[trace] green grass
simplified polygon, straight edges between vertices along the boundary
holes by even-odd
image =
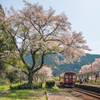
[[[0,93],[1,95],[0,100],[47,100],[46,98],[45,91],[46,93],[46,89],[42,89],[28,90],[10,90],[9,86],[4,86],[0,87]]]
[[[45,100],[45,91],[41,89],[36,89],[38,90],[11,90],[10,93],[2,97],[1,100],[40,100],[44,99],[42,100]],[[41,99],[41,98],[42,98],[42,99]]]
[[[9,90],[10,89],[9,86],[0,86],[0,93],[1,93],[6,90]]]
[[[46,88],[46,84],[44,82],[43,87],[42,89],[34,89],[30,90],[26,89],[27,90],[23,89],[25,90],[14,90],[13,88],[11,91],[9,86],[0,86],[0,97],[1,95],[0,100],[47,100],[47,98],[45,94],[45,92],[57,92],[62,89],[59,89],[56,85],[52,88]],[[12,85],[15,86],[17,85]]]

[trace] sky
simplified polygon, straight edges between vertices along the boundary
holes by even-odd
[[[55,10],[56,14],[62,14],[60,13],[64,12],[68,18],[69,22],[73,25],[71,25],[73,31],[75,30],[77,32],[82,32],[85,40],[87,41],[87,44],[92,51],[86,53],[96,54],[100,54],[100,0],[25,0],[28,1],[31,3],[35,3],[39,2],[39,4],[43,5],[44,9],[48,10],[50,6],[51,7]],[[23,4],[22,0],[0,0],[0,4],[1,4],[3,8],[8,8],[8,9],[12,6],[16,9],[22,9],[24,6],[24,2]]]

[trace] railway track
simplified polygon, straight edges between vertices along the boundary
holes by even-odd
[[[73,90],[86,95],[96,98],[100,100],[100,94],[98,93],[93,92],[91,91],[78,88],[74,87]]]
[[[57,83],[57,86],[60,88],[66,89],[67,91],[71,93],[72,92],[77,92],[94,98],[97,100],[100,100],[100,93],[97,93],[87,90],[76,87],[72,88],[66,88]]]

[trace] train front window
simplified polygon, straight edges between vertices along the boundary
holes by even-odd
[[[68,76],[69,75],[65,74],[65,78],[68,78]]]
[[[76,78],[75,74],[74,76],[73,74],[73,78]]]

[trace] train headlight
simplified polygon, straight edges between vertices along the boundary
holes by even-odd
[[[73,79],[73,82],[75,82],[75,79]]]

